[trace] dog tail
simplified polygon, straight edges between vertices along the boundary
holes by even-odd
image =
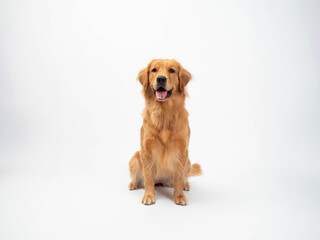
[[[199,176],[203,173],[202,172],[200,165],[196,163],[192,164],[190,172],[189,171],[189,176]]]

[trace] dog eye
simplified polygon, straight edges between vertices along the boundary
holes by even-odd
[[[152,72],[156,72],[157,71],[155,67],[154,69],[153,67]]]
[[[171,73],[175,73],[174,69],[171,68],[169,71]]]

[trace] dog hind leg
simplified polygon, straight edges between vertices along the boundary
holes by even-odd
[[[143,182],[144,182],[142,167],[140,155],[140,151],[137,151],[134,155],[130,160],[129,165],[130,175],[132,180],[129,184],[129,190],[134,190],[144,186]]]

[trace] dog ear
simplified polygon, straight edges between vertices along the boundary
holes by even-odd
[[[143,91],[147,91],[146,90],[148,86],[149,78],[148,67],[147,67],[143,69],[139,72],[139,73],[137,78],[143,87]]]
[[[192,76],[189,72],[180,65],[179,74],[179,83],[180,91],[183,92],[184,92],[186,86],[190,80],[191,80]]]
[[[147,89],[149,84],[149,72],[152,62],[153,61],[151,61],[146,68],[142,69],[139,73],[137,78],[143,87],[143,88],[144,93]]]

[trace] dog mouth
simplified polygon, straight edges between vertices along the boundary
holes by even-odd
[[[159,87],[157,90],[153,90],[155,97],[156,95],[157,100],[160,100],[161,101],[166,99],[170,97],[172,93],[173,89],[172,89],[168,91],[164,88],[163,87]]]

